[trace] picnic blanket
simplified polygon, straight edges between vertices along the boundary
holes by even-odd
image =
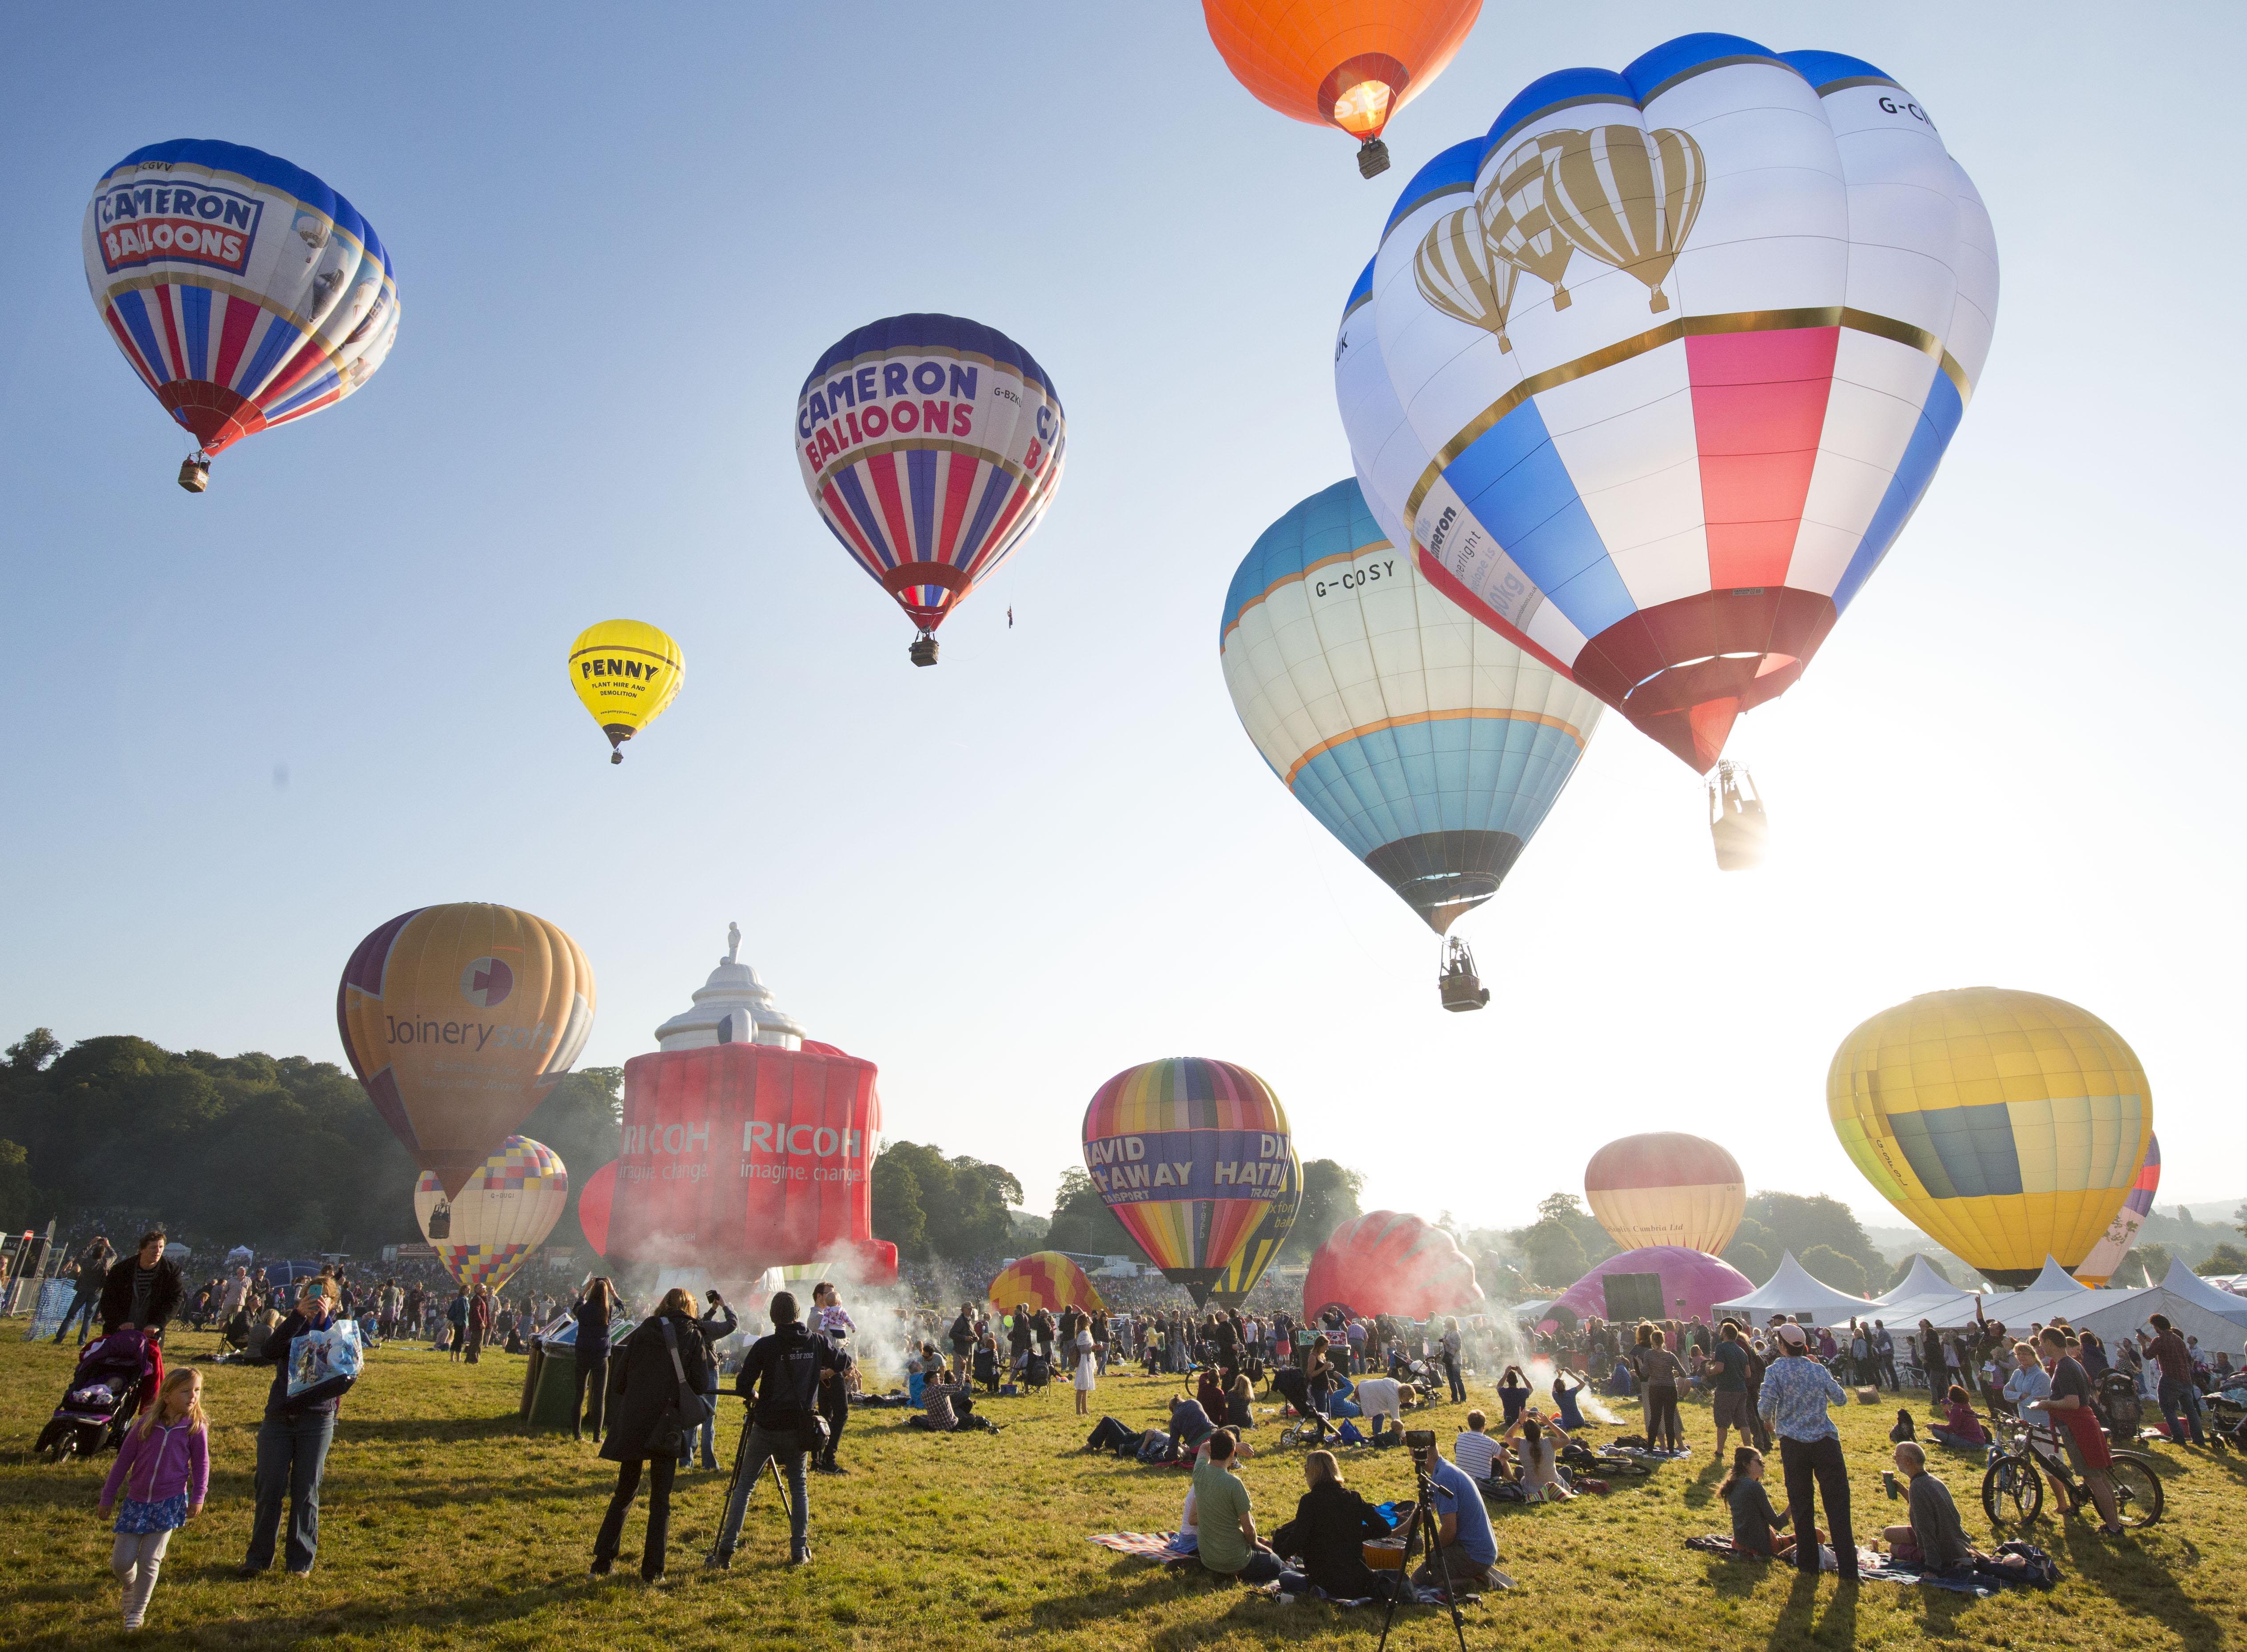
[[[1711,1533],[1684,1539],[1684,1546],[1693,1550],[1735,1560],[1768,1561],[1773,1558],[1739,1548],[1727,1534]],[[1873,1576],[1886,1562],[1886,1557],[1861,1546],[1857,1551],[1860,1575]],[[1838,1559],[1830,1546],[1821,1545],[1820,1550],[1821,1571],[1836,1572],[1840,1569]]]
[[[1927,1573],[1920,1568],[1899,1565],[1886,1557],[1881,1557],[1879,1564],[1860,1567],[1863,1580],[1922,1585],[1966,1594],[1980,1600],[1999,1593],[1998,1585],[1972,1572],[1956,1577]]]
[[[1167,1565],[1176,1565],[1198,1560],[1197,1539],[1179,1533],[1117,1533],[1090,1536],[1089,1541],[1116,1552]]]

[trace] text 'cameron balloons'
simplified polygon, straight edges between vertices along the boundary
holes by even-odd
[[[1057,1314],[1064,1308],[1074,1307],[1089,1313],[1106,1307],[1104,1302],[1082,1266],[1062,1253],[1046,1250],[1016,1259],[1001,1271],[990,1283],[987,1299],[1001,1314],[1012,1314],[1019,1305]]]
[[[1481,0],[1204,0],[1205,22],[1213,43],[1235,77],[1258,100],[1300,122],[1335,126],[1363,140],[1359,163],[1363,176],[1375,177],[1390,164],[1380,134],[1394,113],[1432,81],[1457,52],[1479,16]]]
[[[1744,1176],[1734,1157],[1720,1144],[1697,1136],[1676,1132],[1654,1132],[1621,1138],[1597,1150],[1586,1168],[1585,1188],[1590,1212],[1621,1249],[1629,1250],[1654,1246],[1679,1246],[1716,1255],[1731,1241],[1745,1212],[1745,1191]]]
[[[2079,1281],[2093,1288],[2105,1285],[2134,1246],[2137,1235],[2151,1210],[2160,1180],[2161,1157],[2157,1137],[2149,1135],[2145,1160],[2119,1211],[2082,1264],[2073,1272]]]
[[[1360,1315],[1383,1314],[1424,1319],[1431,1314],[1471,1312],[1485,1299],[1472,1263],[1458,1247],[1451,1234],[1413,1215],[1384,1211],[1369,1212],[1337,1225],[1313,1257],[1303,1286],[1303,1310],[1307,1320],[1331,1307],[1343,1307]]]
[[[1658,47],[1622,72],[1574,68],[1542,78],[1518,94],[1484,137],[1444,152],[1405,188],[1343,324],[1335,368],[1342,420],[1369,495],[1397,500],[1404,537],[1434,583],[1479,618],[1572,675],[1699,772],[1716,762],[1736,716],[1790,687],[1895,540],[1930,482],[1981,370],[1993,329],[1998,286],[1994,237],[1980,200],[1918,103],[1873,65],[1828,51],[1777,52],[1733,36],[1694,34]],[[1351,358],[1370,350],[1378,365],[1361,373]]]
[[[1225,1307],[1239,1307],[1256,1287],[1292,1232],[1301,1205],[1301,1169],[1300,1157],[1290,1147],[1287,1191],[1264,1207],[1264,1213],[1208,1294],[1208,1300]]]
[[[1272,1205],[1299,1188],[1287,1116],[1276,1096],[1257,1075],[1231,1062],[1185,1056],[1144,1062],[1117,1074],[1101,1087],[1088,1107],[1082,1130],[1088,1176],[1131,1238],[1171,1282],[1187,1288],[1199,1304],[1205,1300]]]
[[[404,912],[369,934],[352,953],[338,986],[336,1014],[346,1056],[377,1109],[423,1171],[433,1171],[446,1195],[456,1198],[488,1157],[522,1123],[573,1063],[591,1031],[596,1003],[593,973],[576,942],[552,923],[503,905],[461,902]]]
[[[676,695],[683,679],[683,659],[677,643],[659,628],[638,621],[618,619],[598,623],[582,632],[572,645],[568,665],[573,690],[612,744],[611,763],[622,762],[621,745],[663,712]]]
[[[2027,992],[1978,987],[1925,993],[1865,1021],[1840,1044],[1828,1071],[1828,1108],[1834,1127],[1857,1168],[1915,1225],[1998,1285],[2022,1286],[2036,1279],[2047,1255],[2071,1270],[2090,1255],[2134,1184],[2150,1145],[2153,1114],[2148,1081],[2132,1048],[2100,1019],[2066,1001]]]
[[[455,1282],[472,1289],[482,1284],[499,1289],[551,1232],[568,1203],[569,1180],[563,1163],[550,1147],[516,1134],[482,1164],[456,1195],[448,1197],[434,1174],[425,1171],[416,1182],[413,1207],[423,1233]]]
[[[106,326],[136,372],[174,420],[195,436],[198,452],[181,470],[181,486],[200,493],[208,481],[208,460],[242,437],[325,408],[352,394],[382,365],[395,338],[400,309],[389,256],[372,229],[348,201],[312,174],[263,151],[217,141],[181,140],[146,147],[123,160],[98,183],[83,222],[82,247],[88,288]]]
[[[1434,588],[1384,536],[1356,481],[1342,481],[1294,507],[1260,536],[1233,578],[1220,625],[1221,666],[1238,716],[1268,766],[1310,813],[1438,933],[1495,892],[1572,775],[1601,711],[1595,698],[1479,624]]]
[[[919,632],[911,655],[917,666],[936,663],[935,630],[956,604],[992,575],[1033,530],[1058,488],[1066,448],[1066,420],[1050,379],[1028,353],[997,330],[948,315],[919,314],[888,317],[850,333],[823,354],[802,387],[795,425],[799,467],[811,500],[833,536],[912,619]]]

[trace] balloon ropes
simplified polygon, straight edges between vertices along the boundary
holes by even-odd
[[[1270,0],[1204,0],[1205,19],[1213,44],[1239,82],[1262,103],[1301,122],[1337,127],[1362,140],[1358,163],[1362,176],[1369,179],[1387,169],[1390,159],[1381,135],[1389,119],[1440,73],[1457,52],[1479,16],[1481,0],[1322,0],[1315,4]]]
[[[946,315],[905,315],[878,321],[848,334],[822,355],[802,386],[795,427],[800,469],[814,505],[834,536],[914,621],[918,635],[908,653],[917,666],[937,663],[935,631],[955,605],[992,575],[1037,525],[1059,485],[1066,444],[1066,419],[1050,379],[1028,352],[994,328]]]
[[[987,1298],[1001,1313],[1011,1314],[1018,1305],[1055,1313],[1070,1307],[1089,1312],[1105,1310],[1105,1303],[1081,1266],[1062,1252],[1037,1252],[1008,1264],[991,1281]]]
[[[1301,1203],[1301,1161],[1290,1147],[1287,1191],[1267,1205],[1255,1227],[1209,1293],[1209,1300],[1228,1308],[1240,1307],[1260,1282],[1293,1230]]]
[[[1285,1110],[1266,1082],[1244,1068],[1221,1061],[1187,1057],[1150,1062],[1127,1069],[1103,1083],[1088,1107],[1082,1130],[1089,1178],[1130,1237],[1171,1282],[1189,1289],[1198,1305],[1207,1300],[1272,1205],[1299,1184]]]
[[[1998,283],[1994,238],[1979,196],[1911,95],[1875,65],[1830,51],[1777,52],[1731,35],[1692,35],[1658,46],[1623,71],[1569,69],[1534,81],[1502,111],[1485,135],[1439,154],[1404,189],[1344,318],[1335,365],[1342,417],[1369,495],[1395,500],[1397,536],[1438,587],[1488,625],[1588,688],[1701,774],[1718,760],[1736,716],[1791,687],[1924,495],[1978,378],[1994,325]]]
[[[371,932],[352,952],[338,985],[337,1011],[340,1035],[353,1070],[385,1122],[448,1198],[454,1198],[573,1064],[591,1031],[596,1003],[592,971],[575,940],[545,919],[499,905],[460,903],[406,911]]]
[[[1628,1251],[1652,1246],[1679,1246],[1715,1256],[1733,1239],[1744,1214],[1746,1196],[1744,1176],[1733,1155],[1718,1143],[1682,1132],[1656,1132],[1628,1137],[1604,1145],[1591,1157],[1585,1172],[1586,1196],[1592,1214],[1621,1249]]]
[[[1294,507],[1260,536],[1234,575],[1220,622],[1220,661],[1237,714],[1267,765],[1302,805],[1441,937],[1461,915],[1493,896],[1574,772],[1602,709],[1594,696],[1469,616],[1393,548],[1356,481],[1342,481]],[[1441,982],[1447,1007],[1475,1009],[1488,1000],[1466,960],[1461,982],[1447,959]]]
[[[190,493],[205,490],[210,459],[242,437],[325,408],[353,393],[379,368],[394,342],[400,310],[390,258],[372,229],[347,201],[313,174],[256,149],[215,141],[182,140],[146,147],[124,158],[98,183],[84,219],[82,245],[86,278],[98,313],[130,365],[170,416],[197,440],[178,478]]]
[[[413,1207],[422,1232],[456,1283],[471,1289],[485,1284],[499,1289],[549,1235],[566,1206],[570,1183],[563,1161],[550,1147],[527,1137],[514,1134],[474,1172],[456,1196],[448,1196],[435,1174],[425,1171],[416,1182]]]
[[[2084,1262],[2073,1271],[2079,1281],[2093,1288],[2106,1284],[2135,1243],[2136,1237],[2151,1210],[2160,1180],[2161,1157],[2157,1136],[2149,1136],[2146,1157],[2120,1210]]]
[[[2053,997],[1986,986],[1925,993],[1865,1021],[1841,1042],[1828,1069],[1828,1112],[1845,1150],[1870,1182],[1916,1225],[1997,1284],[2030,1284],[2048,1256],[2071,1270],[2086,1261],[2133,1189],[2152,1144],[2150,1085],[2134,1053],[2114,1029],[2088,1012]]]
[[[619,619],[601,622],[583,631],[573,643],[569,660],[571,684],[578,698],[611,742],[611,763],[623,761],[621,746],[666,708],[679,691],[683,677],[683,659],[677,644],[664,631],[643,622]]]

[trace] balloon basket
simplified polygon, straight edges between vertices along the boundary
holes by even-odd
[[[1472,952],[1462,939],[1451,938],[1447,940],[1442,970],[1439,978],[1439,993],[1443,1007],[1449,1012],[1462,1013],[1486,1007],[1492,994],[1480,984]]]
[[[200,457],[191,457],[182,462],[177,477],[178,486],[193,495],[206,492],[208,483],[209,461]]]
[[[1706,784],[1711,810],[1711,829],[1718,865],[1724,871],[1748,870],[1760,867],[1768,845],[1769,824],[1764,807],[1745,768],[1720,761],[1717,777]]]
[[[909,659],[916,667],[932,666],[938,663],[939,648],[938,640],[931,634],[925,632],[918,636],[909,648]]]
[[[1384,141],[1377,138],[1367,140],[1357,154],[1358,167],[1363,179],[1371,180],[1389,169],[1391,160]]]
[[[621,750],[612,750],[610,761],[612,765],[620,765],[624,760]]]

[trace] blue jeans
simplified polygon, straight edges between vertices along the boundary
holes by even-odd
[[[60,1344],[68,1330],[74,1317],[80,1317],[79,1345],[83,1346],[91,1329],[92,1314],[99,1300],[99,1292],[85,1294],[74,1292],[73,1298],[53,1339],[56,1344]]]
[[[801,1551],[808,1541],[808,1496],[805,1464],[808,1438],[814,1430],[768,1430],[751,1422],[737,1457],[737,1471],[731,1484],[714,1551],[721,1563],[728,1563],[738,1542],[748,1505],[768,1462],[776,1459],[787,1482],[791,1551]]]
[[[2208,1444],[2202,1423],[2198,1391],[2193,1383],[2164,1376],[2159,1383],[2159,1402],[2168,1424],[2172,1443],[2182,1443],[2189,1425],[2191,1444],[2203,1447]]]
[[[1302,1592],[1307,1581],[1302,1575],[1286,1567],[1274,1552],[1260,1547],[1252,1553],[1246,1563],[1236,1573],[1231,1574],[1242,1583],[1255,1585],[1278,1580],[1283,1593],[1292,1594]]]
[[[255,1510],[252,1533],[243,1564],[248,1570],[264,1571],[272,1565],[285,1494],[290,1517],[284,1555],[288,1570],[304,1573],[312,1568],[318,1543],[319,1484],[336,1420],[332,1411],[306,1411],[263,1419],[257,1432],[254,1477]]]

